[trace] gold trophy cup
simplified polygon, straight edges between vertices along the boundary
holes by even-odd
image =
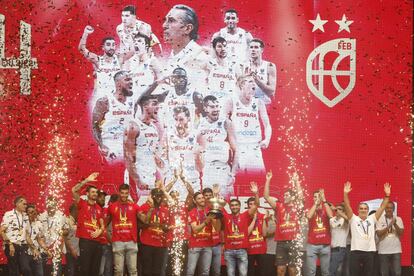
[[[222,218],[223,216],[222,210],[221,209],[225,206],[226,202],[226,201],[220,198],[212,198],[208,201],[210,201],[211,208],[209,212],[208,211],[208,215],[214,215],[215,218],[218,219]]]

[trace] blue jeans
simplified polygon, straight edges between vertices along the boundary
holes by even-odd
[[[321,273],[322,276],[328,276],[329,274],[330,253],[330,245],[319,245],[307,244],[306,251],[306,275],[308,276],[312,276],[316,275],[316,262],[318,258],[320,259]]]
[[[230,276],[235,276],[236,274],[236,265],[239,273],[239,276],[247,276],[248,266],[248,260],[247,251],[244,249],[234,249],[232,250],[225,250],[224,253],[224,257],[226,262],[227,270],[227,275]]]
[[[190,248],[188,251],[188,258],[186,275],[189,276],[195,275],[194,274],[197,266],[197,264],[199,268],[198,275],[203,276],[208,276],[209,274],[212,256],[212,248],[210,247],[204,247],[202,248],[198,247],[196,248]]]
[[[383,276],[390,276],[388,275],[395,276],[401,276],[401,256],[400,252],[395,254],[379,254],[380,268],[380,275]]]
[[[213,247],[212,248],[212,257],[211,268],[210,268],[212,276],[220,276],[221,274],[221,262],[222,250],[222,246],[220,242],[219,244]]]
[[[345,257],[346,251],[346,247],[337,247],[335,248],[331,248],[331,254],[329,270],[329,276],[331,276],[342,275],[343,267],[343,262]]]
[[[100,265],[99,270],[99,275],[104,276],[112,276],[113,274],[113,265],[114,263],[113,258],[112,248],[111,244],[102,244],[102,253]]]
[[[138,248],[137,243],[132,241],[127,242],[113,242],[112,245],[113,258],[114,268],[114,276],[124,276],[124,267],[126,263],[128,271],[128,275],[133,276],[137,276],[137,256]]]

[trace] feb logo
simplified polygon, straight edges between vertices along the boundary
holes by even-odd
[[[320,45],[313,50],[308,57],[306,67],[306,76],[307,86],[314,95],[326,105],[332,108],[350,94],[355,86],[356,78],[356,39],[344,38],[338,38],[326,42]],[[346,19],[344,14],[341,20],[334,21],[339,25],[338,33],[344,30],[350,33],[349,26],[353,22]],[[309,20],[314,26],[312,32],[319,30],[324,31],[323,25],[329,20],[321,20],[319,13],[315,20]],[[335,90],[333,94],[326,87],[333,87]],[[331,81],[331,86],[328,82],[326,81]]]

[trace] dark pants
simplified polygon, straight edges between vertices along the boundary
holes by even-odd
[[[67,276],[76,276],[80,275],[79,272],[79,270],[78,259],[73,257],[70,253],[67,253],[66,256],[66,271],[64,275]]]
[[[80,238],[79,241],[80,254],[79,258],[80,272],[81,275],[95,276],[99,276],[99,271],[102,253],[102,246],[99,242],[91,240]]]
[[[350,274],[353,276],[369,276],[373,274],[374,264],[374,260],[375,252],[355,251],[351,251],[350,254]]]
[[[335,276],[342,275],[343,268],[343,264],[347,249],[344,247],[334,247],[336,248],[331,248],[331,254],[329,270],[329,276]]]
[[[42,254],[42,263],[44,276],[45,275],[61,276],[62,274],[62,262],[61,260],[57,262],[49,264],[48,263],[49,258],[48,257],[46,254]]]
[[[400,252],[395,254],[379,254],[380,270],[381,276],[401,276],[401,256]]]
[[[142,276],[158,276],[162,274],[160,273],[166,269],[165,265],[167,256],[167,248],[163,247],[157,247],[145,245],[142,244],[140,248],[140,253],[142,268]]]
[[[43,266],[43,262],[40,256],[38,259],[34,259],[33,256],[29,255],[29,262],[30,268],[32,272],[31,276],[42,276],[44,275]]]
[[[265,276],[268,268],[265,266],[266,262],[266,254],[257,254],[253,255],[248,255],[248,276]]]
[[[28,249],[27,245],[15,245],[14,243],[15,252],[13,256],[10,256],[10,251],[9,246],[7,243],[5,246],[5,254],[7,259],[9,275],[12,276],[20,276],[21,274],[24,276],[31,276],[30,261],[30,257],[27,253],[27,249]]]
[[[276,254],[265,254],[264,257],[264,262],[263,269],[268,273],[264,275],[269,275],[273,276],[276,275],[275,255]]]

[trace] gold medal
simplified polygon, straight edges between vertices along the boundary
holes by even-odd
[[[23,228],[20,227],[19,230],[19,236],[23,236]]]

